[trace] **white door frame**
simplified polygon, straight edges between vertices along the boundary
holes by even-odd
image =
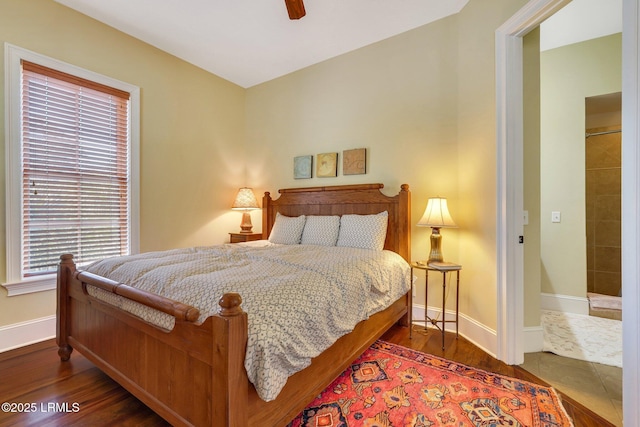
[[[519,236],[523,236],[523,55],[523,37],[555,12],[567,4],[571,0],[531,0],[496,31],[497,151],[497,267],[497,289],[498,307],[497,330],[497,357],[509,364],[522,364],[524,355],[523,336],[524,315],[523,245],[519,243]]]
[[[555,12],[567,4],[571,0],[531,0],[496,31],[497,199],[497,357],[509,364],[522,364],[524,352],[523,341],[524,310],[523,249],[517,238],[523,235],[522,215],[523,205],[523,89],[522,38]],[[623,171],[622,184],[623,204],[622,208],[623,260],[622,276],[623,288],[623,415],[625,426],[640,426],[640,371],[640,218],[640,44],[640,8],[637,0],[623,0],[623,80],[622,84],[623,102]]]
[[[637,0],[623,0],[622,122],[622,247],[623,365],[623,418],[625,426],[640,426],[640,357],[640,181],[640,63],[640,8]]]

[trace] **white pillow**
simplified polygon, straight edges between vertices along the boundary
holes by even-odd
[[[337,241],[340,227],[340,216],[307,216],[301,240],[301,244],[317,245],[324,246],[335,246]]]
[[[289,245],[294,244],[299,244],[300,242],[306,219],[304,215],[296,217],[290,217],[282,215],[278,211],[275,221],[268,239],[271,243],[280,244],[285,244]]]
[[[341,219],[339,237],[336,245],[376,250],[383,250],[386,237],[388,218],[388,212],[385,211],[378,214],[370,215],[357,215],[351,214],[342,216]]]

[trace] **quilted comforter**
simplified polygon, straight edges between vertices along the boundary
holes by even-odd
[[[242,308],[248,313],[248,342],[245,361],[245,368],[260,397],[266,401],[273,400],[285,384],[289,376],[307,367],[311,360],[356,326],[358,322],[387,307],[410,289],[410,267],[398,254],[388,251],[376,251],[344,247],[330,247],[306,245],[259,245],[225,245],[179,249],[106,259],[90,265],[85,270],[195,307],[200,310],[199,323],[217,312],[219,299],[225,292],[238,292],[243,298]],[[88,292],[165,329],[173,328],[174,318],[111,293],[89,286]]]

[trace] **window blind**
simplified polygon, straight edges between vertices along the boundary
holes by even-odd
[[[130,225],[129,220],[130,205],[128,124],[129,93],[22,60],[22,194],[23,198],[22,235],[22,259],[23,277],[54,272],[62,253],[72,253],[79,264],[111,256],[128,254]]]

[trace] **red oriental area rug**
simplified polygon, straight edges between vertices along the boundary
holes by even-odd
[[[573,426],[555,391],[550,388],[466,366],[455,362],[382,341],[377,341],[301,413],[290,423],[288,427],[334,427],[359,426],[382,427],[475,426],[545,426]]]

